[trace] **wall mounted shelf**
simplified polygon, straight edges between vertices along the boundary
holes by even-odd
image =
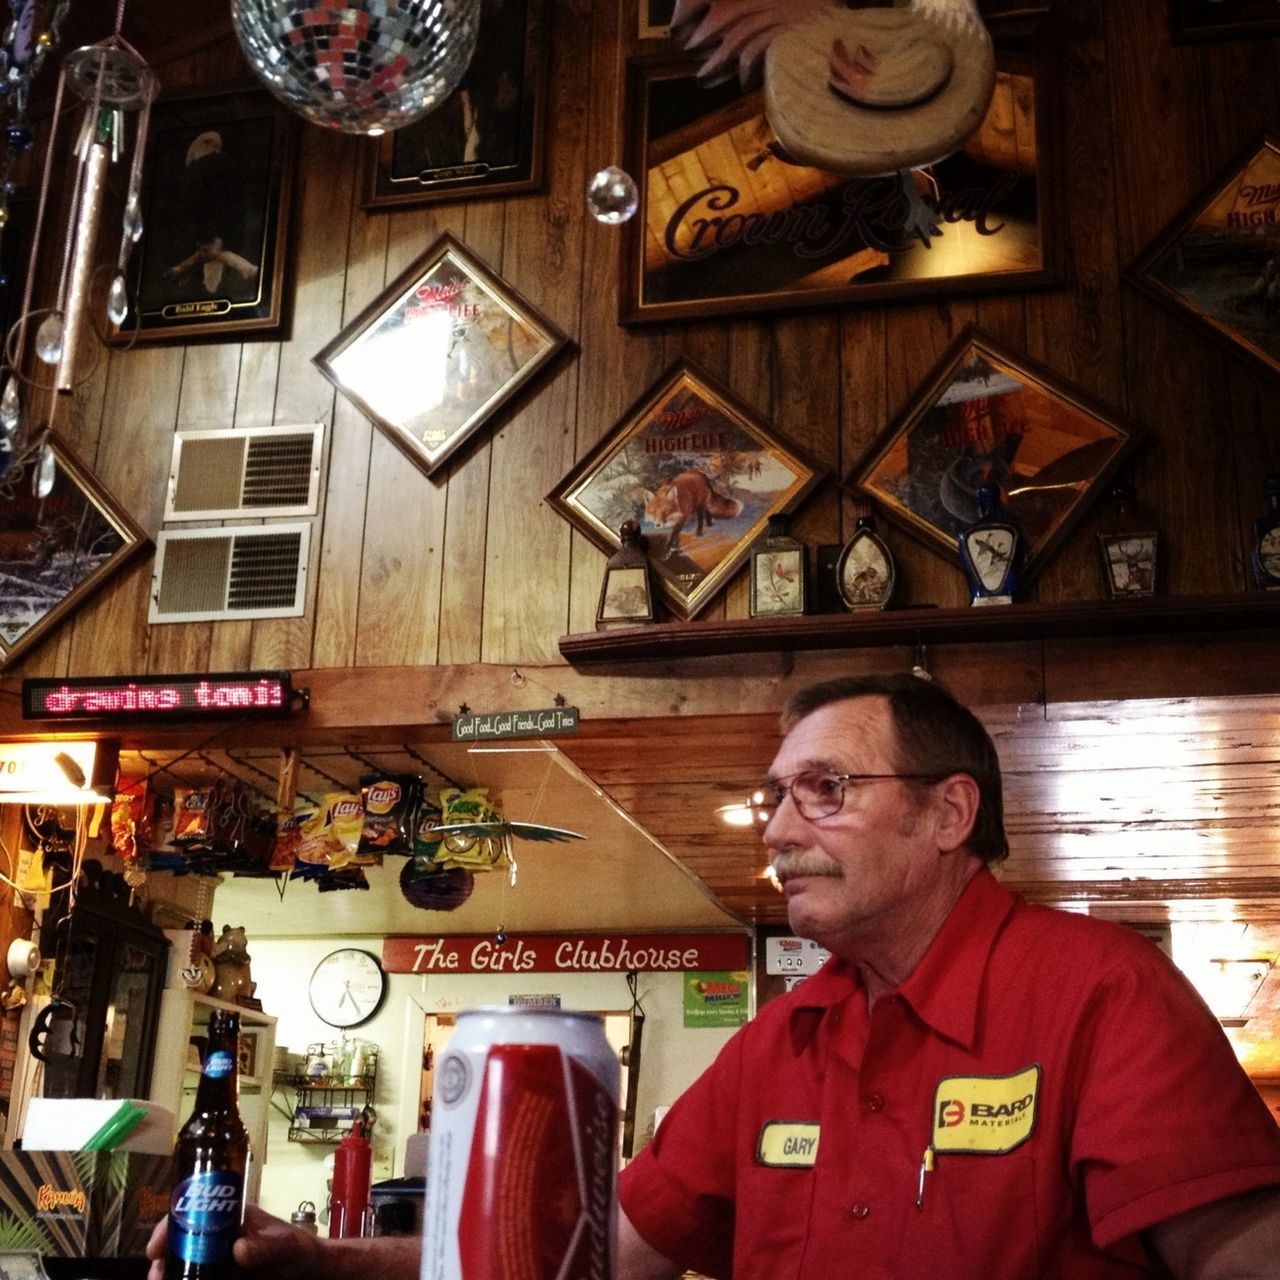
[[[1241,594],[1142,598],[943,609],[929,607],[770,619],[766,618],[657,624],[564,635],[559,640],[560,654],[573,665],[782,651],[906,645],[1185,634],[1199,632],[1222,633],[1280,626],[1280,591]]]

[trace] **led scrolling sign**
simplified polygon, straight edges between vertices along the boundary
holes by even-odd
[[[289,671],[257,671],[253,672],[105,677],[27,678],[22,681],[22,707],[24,719],[79,721],[127,717],[142,719],[199,719],[230,716],[253,717],[283,716],[308,705],[307,690],[294,690]]]

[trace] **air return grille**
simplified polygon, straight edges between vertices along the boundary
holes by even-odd
[[[183,432],[176,433],[165,509],[165,521],[227,519],[249,516],[270,517],[312,515],[317,511],[323,424]]]
[[[153,623],[299,616],[304,612],[310,532],[310,522],[252,528],[163,531],[159,532],[149,620]]]

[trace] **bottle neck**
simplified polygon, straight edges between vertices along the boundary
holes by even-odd
[[[195,1109],[200,1112],[233,1111],[237,1110],[237,1074],[239,1027],[238,1015],[229,1011],[215,1010],[211,1013],[207,1031],[208,1037],[201,1075],[196,1094]]]

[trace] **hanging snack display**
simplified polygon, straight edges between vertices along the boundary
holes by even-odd
[[[460,833],[445,836],[436,855],[436,865],[480,871],[489,871],[508,862],[505,847],[502,839]],[[455,787],[441,789],[442,826],[470,823],[496,823],[501,821],[501,814],[489,802],[487,788],[478,787],[464,790]]]
[[[387,774],[367,777],[361,780],[364,816],[359,846],[360,853],[410,855],[414,852],[415,821],[423,782],[419,776],[406,774]]]
[[[359,794],[341,791],[325,793],[322,803],[304,816],[300,824],[296,853],[297,862],[321,869],[335,870],[354,865],[370,865],[379,860],[376,855],[359,854],[364,817],[363,803]]]

